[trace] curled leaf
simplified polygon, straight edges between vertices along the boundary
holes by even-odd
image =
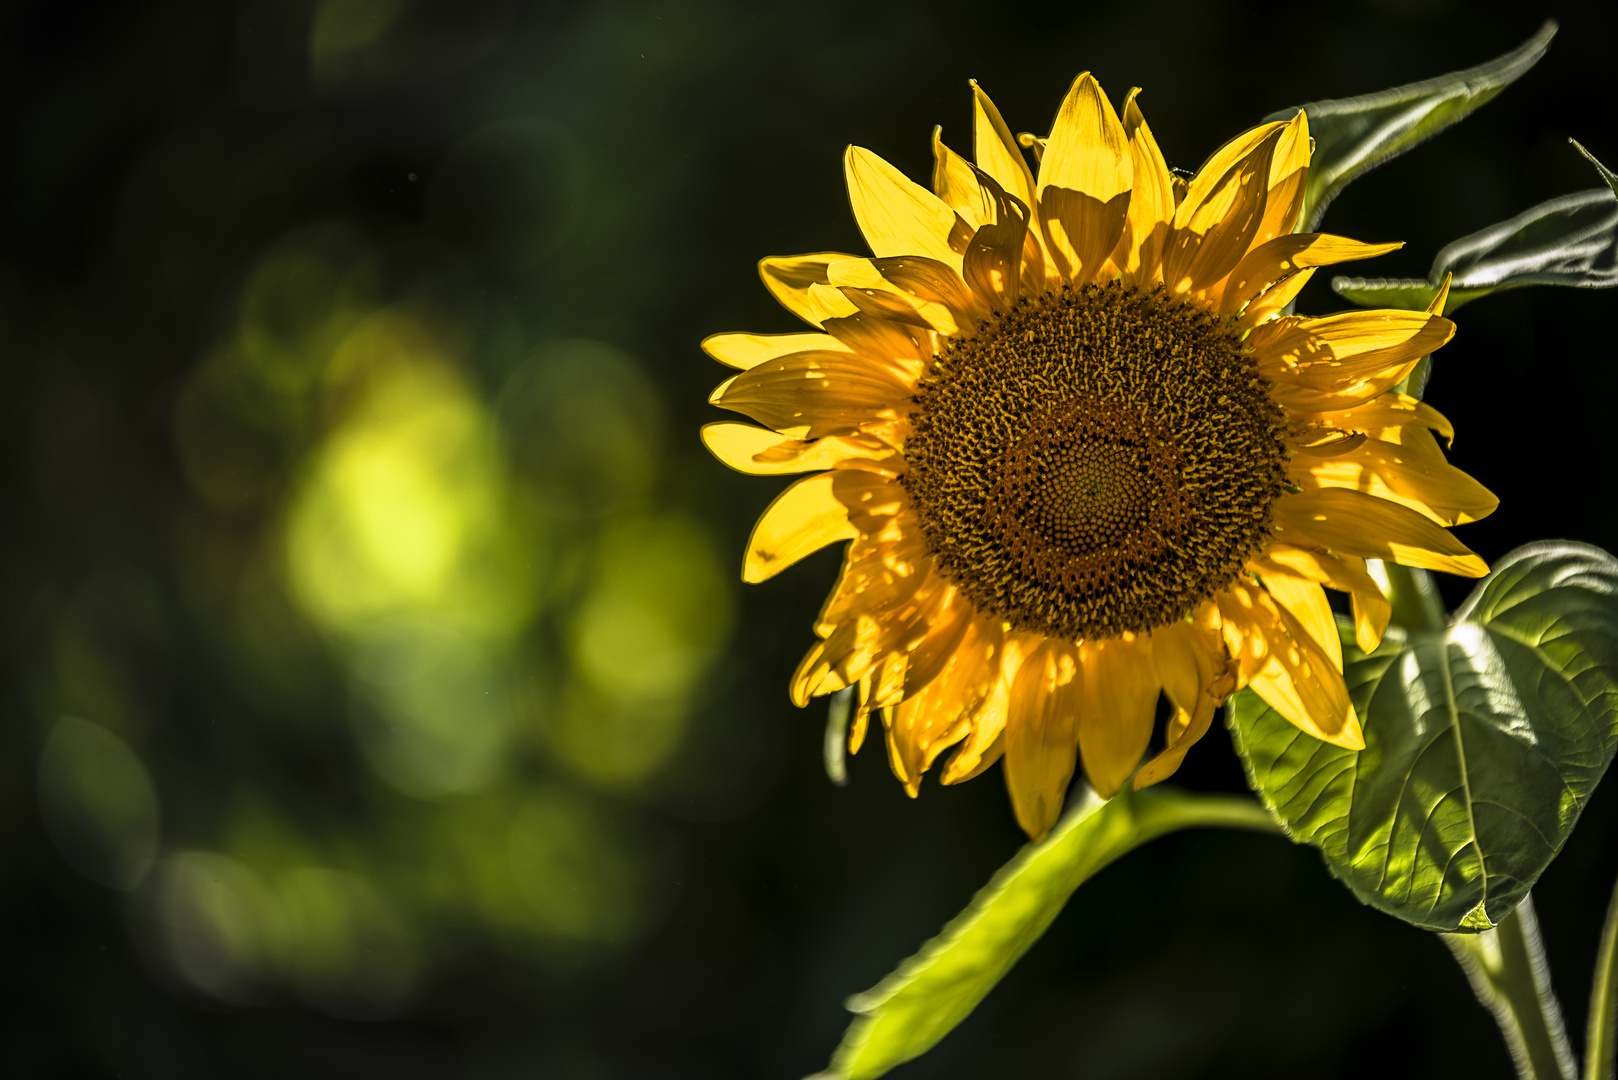
[[[1313,232],[1328,204],[1354,179],[1385,161],[1407,151],[1478,109],[1534,66],[1545,53],[1558,28],[1556,20],[1547,20],[1531,38],[1509,53],[1476,67],[1354,98],[1314,102],[1303,105],[1316,146],[1310,167],[1298,231]],[[1298,111],[1296,106],[1272,112],[1265,122],[1289,119]]]

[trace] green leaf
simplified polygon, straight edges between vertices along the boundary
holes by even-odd
[[[1473,112],[1534,66],[1544,54],[1557,30],[1557,22],[1548,19],[1530,39],[1513,51],[1487,63],[1458,72],[1359,97],[1303,104],[1315,144],[1298,231],[1313,231],[1330,201],[1350,182],[1377,165],[1407,151]],[[1295,107],[1274,112],[1265,121],[1290,119],[1297,112]]]
[[[1593,165],[1599,174],[1616,196],[1618,196],[1618,175],[1608,168],[1576,140],[1570,138],[1569,142]]]
[[[1350,301],[1366,306],[1419,310],[1428,306],[1447,274],[1453,275],[1445,312],[1452,312],[1467,302],[1500,290],[1536,284],[1599,288],[1618,286],[1618,177],[1575,140],[1569,140],[1594,166],[1608,186],[1548,200],[1507,221],[1489,227],[1450,244],[1438,253],[1426,279],[1374,279],[1335,277],[1331,287]]]
[[[1441,632],[1390,634],[1370,657],[1352,648],[1352,632],[1345,634],[1345,676],[1365,733],[1365,750],[1345,751],[1300,732],[1250,691],[1237,696],[1226,714],[1252,785],[1294,838],[1319,847],[1329,868],[1365,903],[1420,927],[1446,932],[1487,929],[1506,917],[1557,854],[1618,746],[1618,559],[1587,545],[1555,541],[1522,548],[1503,559]]]
[[[1274,822],[1261,806],[1247,797],[1193,794],[1156,786],[1136,795],[1122,794],[1106,802],[1087,789],[1044,841],[1026,847],[979,891],[967,908],[875,988],[851,998],[846,1006],[857,1015],[835,1053],[829,1071],[821,1076],[860,1080],[877,1076],[925,1052],[964,1019],[1053,921],[1076,888],[1113,860],[1153,838],[1187,827],[1212,826],[1273,830]]]
[[[1602,289],[1618,285],[1618,194],[1607,188],[1597,188],[1549,200],[1513,218],[1460,239],[1438,252],[1427,279],[1372,279],[1335,277],[1331,287],[1350,301],[1361,305],[1416,310],[1427,307],[1446,274],[1453,274],[1446,312],[1495,291],[1535,284]]]
[[[1357,278],[1339,276],[1332,279],[1332,288],[1350,301],[1361,306],[1416,311],[1425,310],[1436,296],[1439,286],[1422,279]],[[1445,306],[1446,313],[1490,290],[1474,295],[1456,289],[1453,284]]]

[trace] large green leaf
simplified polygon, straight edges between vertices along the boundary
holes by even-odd
[[[1557,854],[1618,746],[1618,559],[1587,545],[1559,542],[1531,545],[1506,556],[1441,632],[1406,635],[1394,630],[1370,657],[1345,644],[1345,674],[1365,732],[1366,749],[1351,752],[1312,739],[1246,691],[1233,700],[1228,719],[1254,788],[1295,839],[1319,846],[1329,868],[1365,903],[1424,928],[1442,931],[1477,930],[1496,925],[1513,909]]]
[[[860,1080],[878,1076],[926,1051],[961,1022],[1042,934],[1080,884],[1127,851],[1163,834],[1196,825],[1273,830],[1274,823],[1261,805],[1246,797],[1198,795],[1160,787],[1103,801],[1087,789],[1044,841],[1026,847],[994,876],[960,915],[873,989],[850,998],[848,1008],[857,1015],[835,1053],[829,1071],[821,1076]]]
[[[1528,285],[1553,285],[1588,288],[1618,287],[1618,197],[1611,188],[1603,187],[1563,196],[1538,205],[1517,216],[1456,241],[1438,252],[1427,279],[1374,279],[1335,277],[1331,287],[1346,298],[1361,305],[1419,310],[1430,304],[1446,274],[1453,274],[1446,312],[1492,292]]]
[[[1313,231],[1330,201],[1351,181],[1377,165],[1407,151],[1473,112],[1526,72],[1543,56],[1558,28],[1555,20],[1547,20],[1530,39],[1513,51],[1477,67],[1359,97],[1303,104],[1315,144],[1299,226],[1300,231]],[[1286,120],[1296,113],[1297,106],[1272,113],[1266,120]]]

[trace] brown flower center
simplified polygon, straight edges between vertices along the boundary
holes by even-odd
[[[1283,415],[1236,339],[1200,308],[1127,287],[1090,285],[1022,300],[1011,312],[982,325],[974,337],[953,341],[919,388],[904,483],[943,572],[983,610],[1018,628],[1076,640],[1142,632],[1176,621],[1227,585],[1269,537],[1271,503],[1282,493],[1286,454],[1281,438]]]

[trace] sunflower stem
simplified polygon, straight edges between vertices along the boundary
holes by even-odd
[[[1379,562],[1372,570],[1373,576],[1377,577],[1392,606],[1391,622],[1408,631],[1421,632],[1439,632],[1446,626],[1447,618],[1443,603],[1431,576],[1426,570],[1404,566],[1390,562]]]
[[[1577,1080],[1577,1066],[1550,982],[1550,974],[1530,896],[1525,896],[1516,909],[1494,928],[1474,934],[1446,934],[1440,935],[1458,960],[1480,1002],[1492,1012],[1504,1036],[1521,1080]]]
[[[1613,1080],[1618,1073],[1618,1055],[1615,1051],[1615,1038],[1618,1034],[1618,886],[1616,884],[1601,937],[1590,998],[1585,1054],[1585,1080]]]

